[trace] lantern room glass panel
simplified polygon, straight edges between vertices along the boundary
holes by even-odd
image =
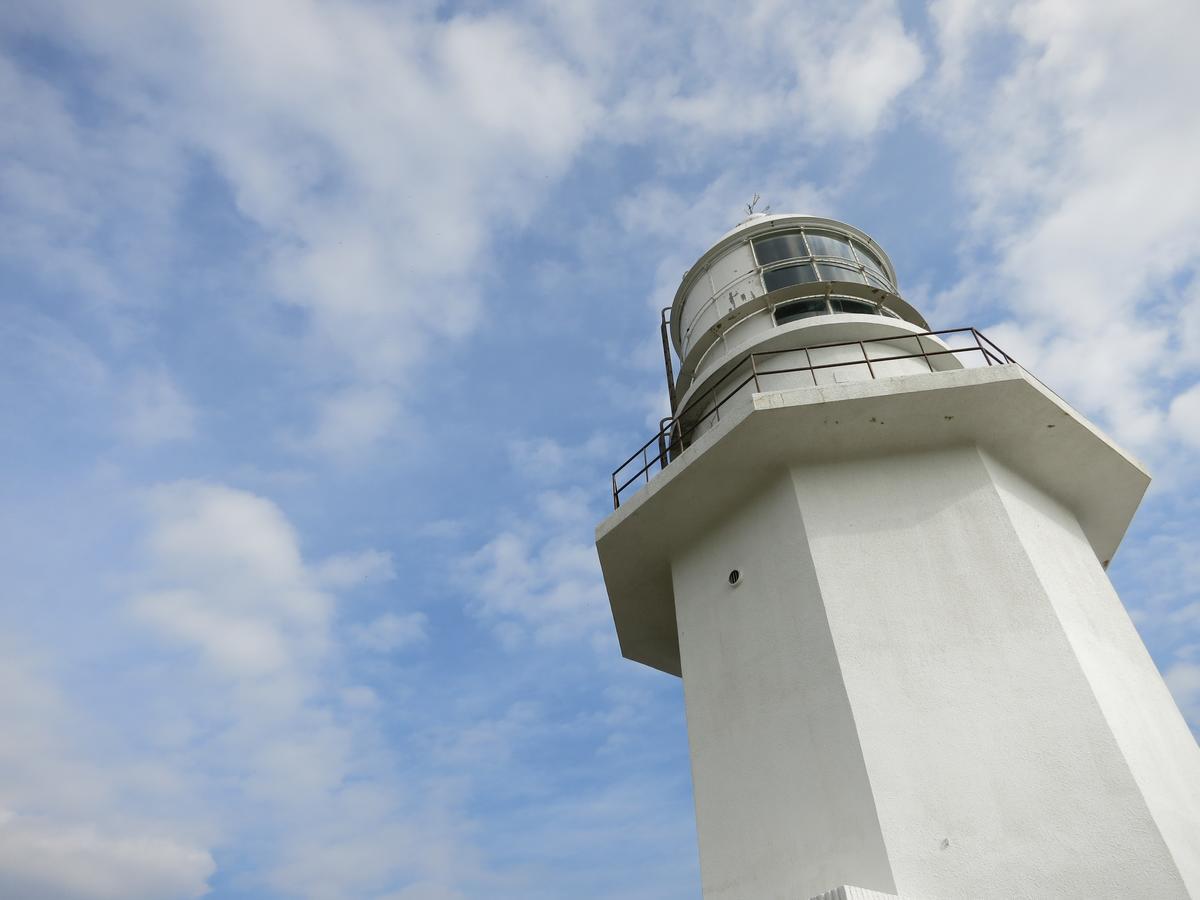
[[[855,258],[848,239],[841,236],[825,232],[807,232],[808,245],[814,256],[826,256],[844,258],[853,261]]]
[[[755,254],[760,265],[764,265],[789,259],[805,257],[809,255],[803,236],[800,232],[791,232],[760,239],[753,242]]]
[[[788,266],[764,272],[763,277],[767,292],[794,285],[813,282],[820,280],[813,266],[807,263],[799,265]]]

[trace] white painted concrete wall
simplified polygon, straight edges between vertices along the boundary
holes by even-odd
[[[704,891],[706,900],[762,900],[805,897],[848,882],[891,891],[892,879],[851,712],[821,604],[815,573],[804,547],[803,525],[788,477],[784,474],[672,565],[675,589]],[[727,578],[734,567],[743,572],[743,581],[733,588]]]
[[[1045,588],[1118,745],[1193,898],[1200,895],[1200,750],[1112,585],[1093,554],[1084,550],[1087,542],[1073,516],[1058,503],[985,454],[984,459],[995,480],[1001,498],[1018,531],[1022,545]]]
[[[682,354],[685,358],[694,340],[733,309],[764,293],[759,267],[754,260],[749,240],[730,248],[711,262],[706,270],[698,275],[685,300],[678,311],[683,339]]]
[[[710,900],[812,897],[839,883],[932,900],[1010,898],[1197,897],[1200,755],[1077,524],[1056,502],[970,447],[799,468],[774,480],[672,561],[705,893]],[[734,567],[743,574],[736,588],[726,578]]]

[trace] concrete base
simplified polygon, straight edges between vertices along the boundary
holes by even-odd
[[[848,885],[844,885],[811,898],[811,900],[904,900],[896,895],[882,893]]]

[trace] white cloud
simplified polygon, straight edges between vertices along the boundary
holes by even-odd
[[[595,511],[591,501],[595,499],[595,492],[590,492],[577,486],[556,490],[540,491],[535,498],[538,520],[553,528],[572,526],[591,525],[593,515]]]
[[[2,363],[5,376],[13,382],[49,396],[63,419],[91,419],[98,433],[145,449],[187,440],[195,435],[198,411],[166,368],[160,365],[132,369],[126,373],[110,366],[102,356],[94,338],[87,340],[69,323],[54,319],[39,310],[24,310],[14,304],[0,327],[0,343],[6,350]]]
[[[129,0],[99,6],[60,0],[4,24],[10,32],[58,42],[89,61],[91,100],[112,110],[103,120],[82,116],[60,86],[8,62],[0,72],[0,96],[6,103],[8,161],[0,178],[18,205],[4,224],[18,236],[9,251],[45,264],[45,278],[69,283],[108,310],[106,324],[136,341],[147,333],[140,309],[172,295],[163,267],[183,238],[176,216],[198,159],[220,180],[261,239],[252,249],[263,289],[304,314],[303,342],[313,378],[314,425],[300,445],[345,459],[387,438],[406,423],[402,412],[417,369],[477,325],[488,292],[480,275],[494,234],[522,227],[590,141],[643,142],[652,136],[689,153],[727,135],[775,133],[806,142],[866,138],[883,126],[896,99],[923,71],[922,53],[890,0],[804,6],[761,0],[746,8],[709,3],[659,15],[610,4],[533,4],[507,12],[443,15],[430,5],[222,0],[168,4]],[[191,426],[178,397],[158,384],[140,403],[133,431],[151,441],[184,437]],[[777,60],[765,74],[760,61]]]
[[[446,518],[447,519],[438,519],[421,524],[414,529],[414,535],[437,541],[452,541],[458,539],[465,533],[467,526],[462,520]]]
[[[961,152],[960,169],[974,206],[974,229],[965,245],[979,254],[956,297],[998,304],[1010,314],[1033,351],[1022,351],[1022,360],[1069,398],[1106,420],[1121,440],[1148,451],[1159,451],[1171,397],[1162,375],[1176,376],[1189,360],[1178,351],[1196,300],[1179,293],[1175,281],[1194,272],[1200,249],[1200,185],[1178,175],[1188,169],[1200,136],[1189,87],[1200,79],[1200,65],[1187,36],[1200,26],[1200,8],[1183,0],[1168,0],[1155,6],[1156,28],[1143,28],[1144,6],[1127,2],[1084,7],[1061,0],[1030,0],[1002,7],[945,2],[934,7],[942,56],[934,120]],[[988,43],[1009,42],[1011,67],[1000,79],[991,71],[969,69],[972,55],[994,61],[998,55],[975,52]]]
[[[67,897],[100,900],[123,900],[198,897],[208,893],[207,880],[216,867],[209,852],[152,835],[117,837],[99,833],[93,825],[61,826],[0,810],[0,889],[7,897],[38,898]]]
[[[135,246],[143,235],[123,231],[147,223],[163,243],[179,237],[164,221],[184,184],[179,175],[192,159],[205,158],[228,184],[242,214],[267,236],[261,249],[264,283],[308,315],[311,363],[320,377],[362,381],[325,401],[311,445],[338,454],[381,438],[394,426],[405,379],[413,366],[428,358],[434,341],[462,335],[473,328],[481,301],[477,262],[497,221],[519,221],[534,209],[550,178],[564,171],[598,114],[587,84],[545,46],[538,30],[507,15],[438,17],[416,6],[389,9],[366,3],[185,3],[166,6],[129,0],[100,11],[85,3],[52,4],[20,21],[20,28],[63,37],[64,26],[95,69],[92,88],[119,112],[98,125],[75,118],[55,87],[5,64],[0,92],[14,110],[7,142],[10,162],[0,175],[27,203],[13,226],[22,228],[24,256],[54,260],[47,275],[86,283],[87,294],[119,301],[118,276],[93,249],[109,228]],[[114,187],[141,202],[154,194],[153,212],[124,217],[126,201],[108,192]],[[262,42],[263,27],[270,27],[275,39]]]
[[[924,59],[915,38],[904,29],[895,3],[883,0],[852,4],[820,1],[799,6],[776,0],[760,0],[735,7],[715,2],[695,2],[675,14],[635,10],[625,5],[596,3],[554,4],[547,14],[556,31],[595,82],[603,86],[610,114],[603,126],[607,135],[618,140],[642,140],[650,135],[695,151],[702,142],[778,132],[803,145],[839,138],[862,139],[881,126],[891,102],[918,78]]]
[[[317,420],[311,434],[300,443],[308,448],[345,461],[360,458],[375,448],[376,444],[392,432],[401,416],[401,411],[396,393],[386,386],[353,386],[324,397],[317,403]]]
[[[158,579],[169,584],[184,583],[209,591],[222,605],[250,601],[285,618],[318,626],[328,617],[330,599],[313,588],[312,578],[302,559],[295,530],[277,506],[262,497],[219,484],[199,482],[180,482],[151,489],[147,497],[153,524],[147,539]]]
[[[78,898],[82,900],[152,900],[201,896],[216,865],[203,840],[204,824],[185,820],[188,810],[178,782],[151,759],[140,766],[113,765],[94,759],[79,731],[79,714],[56,688],[45,666],[6,641],[0,656],[0,718],[6,725],[0,745],[0,896],[30,898]],[[179,807],[167,813],[155,810],[161,802]]]
[[[386,613],[366,624],[353,626],[351,630],[352,639],[360,645],[370,650],[381,653],[390,653],[423,642],[427,640],[427,618],[422,612],[404,614]]]
[[[368,550],[360,552],[336,555],[323,560],[315,569],[316,578],[323,586],[333,589],[345,589],[366,583],[390,581],[396,577],[391,554],[376,550]]]
[[[341,690],[341,700],[344,705],[352,709],[370,711],[376,709],[380,703],[379,695],[372,689],[365,685],[352,685]]]
[[[178,590],[154,592],[141,595],[132,606],[137,615],[164,635],[185,644],[194,645],[205,653],[209,663],[223,674],[234,677],[258,676],[278,672],[287,668],[291,662],[288,643],[280,627],[268,618],[251,613],[234,613],[213,609],[208,595],[190,591]]]
[[[119,419],[120,428],[126,437],[138,444],[151,446],[190,438],[193,434],[196,415],[194,408],[165,370],[138,371],[130,378],[123,397],[123,412]]]
[[[476,599],[473,608],[478,617],[503,627],[498,633],[512,641],[531,635],[540,642],[553,643],[586,637],[607,624],[607,603],[593,546],[587,540],[553,537],[542,539],[506,530],[499,534],[476,552],[467,562],[466,571]]]
[[[8,56],[0,53],[0,113],[7,124],[0,137],[0,189],[7,200],[0,210],[0,226],[6,239],[0,245],[0,255],[18,261],[43,282],[65,289],[86,313],[103,312],[104,337],[127,341],[136,332],[129,315],[138,304],[137,292],[162,271],[167,255],[163,250],[180,173],[178,158],[166,149],[163,138],[141,121],[107,131],[98,139],[78,123],[63,89],[21,70]],[[123,241],[106,232],[116,219],[135,240]],[[19,25],[33,26],[33,17],[21,15]],[[0,20],[0,29],[13,24]]]
[[[1164,677],[1177,703],[1193,727],[1200,729],[1200,664],[1184,660],[1175,663],[1166,672]]]
[[[444,854],[473,852],[460,841],[454,816],[447,810],[438,811],[442,824],[434,828],[416,825],[427,813],[421,783],[401,785],[376,730],[377,695],[370,687],[347,680],[333,622],[334,599],[326,589],[392,575],[389,557],[376,553],[346,554],[316,565],[304,560],[296,532],[279,508],[264,498],[219,484],[185,482],[161,486],[148,494],[147,589],[132,597],[129,608],[138,621],[160,639],[172,662],[171,714],[184,717],[195,745],[189,764],[199,784],[211,788],[233,778],[239,795],[207,811],[222,823],[218,846],[235,845],[248,830],[255,833],[257,880],[271,888],[312,898],[366,896],[422,877],[452,886],[460,877],[439,867]],[[349,625],[354,641],[383,653],[425,638],[423,614],[385,615],[366,625]],[[181,660],[170,651],[179,645],[194,652]]]
[[[475,616],[492,625],[501,641],[513,645],[531,637],[540,643],[553,644],[593,637],[609,624],[607,601],[590,532],[592,513],[587,493],[576,487],[558,491],[543,491],[536,498],[537,513],[503,530],[462,562],[462,576],[472,595],[469,607]]]
[[[803,43],[793,46],[805,94],[804,108],[820,111],[816,114],[831,121],[828,127],[856,137],[867,137],[879,128],[886,112],[898,95],[916,81],[923,71],[924,61],[919,45],[904,29],[893,4],[884,0],[872,0],[853,9],[845,21],[825,35],[826,45],[816,54],[808,52]],[[788,16],[793,6],[782,3],[772,11],[780,16]]]
[[[1169,410],[1169,421],[1176,434],[1186,443],[1194,448],[1200,448],[1200,384],[1195,384],[1175,397],[1172,401]]]
[[[509,442],[508,447],[509,460],[513,468],[525,474],[535,477],[553,477],[562,472],[569,462],[569,450],[558,441],[548,438],[516,439]]]
[[[276,506],[264,498],[221,485],[185,482],[158,487],[148,495],[153,520],[147,542],[152,564],[146,579],[152,586],[132,599],[129,607],[136,618],[166,639],[198,651],[205,669],[237,684],[259,682],[278,692],[285,704],[311,690],[310,679],[329,652],[333,598],[322,589],[319,571],[303,561],[294,529]]]
[[[510,439],[507,446],[508,460],[511,467],[521,478],[540,483],[556,483],[576,477],[583,469],[589,469],[598,463],[607,463],[618,451],[611,435],[601,432],[594,432],[578,444],[569,444],[547,437]]]

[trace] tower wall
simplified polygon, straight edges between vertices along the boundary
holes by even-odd
[[[706,899],[806,897],[845,882],[891,891],[892,878],[851,711],[822,605],[812,561],[805,548],[804,523],[786,470],[672,563],[704,890]],[[732,588],[728,575],[736,567],[742,582]]]
[[[1119,747],[1193,898],[1200,895],[1200,750],[1111,583],[1093,554],[1082,549],[1087,544],[1074,517],[1061,505],[994,460],[984,456],[1025,551],[1046,591]]]
[[[706,899],[808,897],[845,882],[906,897],[1005,898],[1186,897],[1197,859],[1190,830],[1200,809],[1192,799],[1200,768],[1187,731],[1073,517],[1055,501],[972,446],[794,468],[754,494],[672,562]],[[736,567],[743,580],[734,588],[726,576]]]

